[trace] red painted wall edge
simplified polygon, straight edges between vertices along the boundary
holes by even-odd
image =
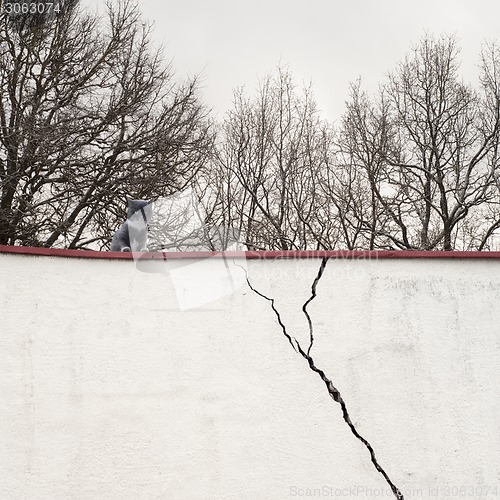
[[[201,252],[167,252],[145,253],[141,255],[141,259],[198,259],[211,257],[222,258],[271,259],[304,259],[328,257],[334,259],[433,259],[438,258],[451,259],[500,259],[500,252],[478,251],[418,251],[396,250],[378,250],[372,251],[366,250],[290,250],[288,251],[271,251],[211,252],[207,251]],[[106,252],[37,247],[0,245],[0,253],[20,254],[25,255],[81,258],[115,259],[130,260],[134,256],[129,252]]]

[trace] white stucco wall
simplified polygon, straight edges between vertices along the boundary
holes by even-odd
[[[207,302],[203,284],[219,290],[225,286],[219,272],[222,259],[208,259],[197,269],[194,260],[176,262],[185,269],[164,274],[139,272],[132,261],[84,259],[0,254],[0,499],[189,499],[392,498],[386,482],[373,466],[366,448],[353,436],[322,382],[284,338],[269,302],[253,293],[241,280],[243,271],[228,260],[235,292]],[[379,461],[406,498],[458,498],[491,499],[500,497],[500,260],[392,259],[388,260],[330,260],[309,309],[315,328],[315,344],[310,354],[342,393],[354,425],[373,447]],[[308,325],[301,308],[309,296],[321,259],[237,261],[246,265],[252,286],[273,299],[289,332],[307,347]]]

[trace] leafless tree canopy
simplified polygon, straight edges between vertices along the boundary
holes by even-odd
[[[363,92],[359,81],[352,84],[344,115],[335,128],[321,120],[309,88],[298,93],[288,71],[282,69],[262,82],[254,99],[247,98],[241,90],[235,94],[234,107],[221,127],[215,162],[209,168],[211,190],[207,219],[209,223],[238,227],[248,248],[274,249],[315,248],[442,250],[499,248],[495,232],[500,227],[499,184],[500,84],[500,51],[496,45],[488,45],[481,55],[480,81],[475,87],[462,82],[459,69],[459,52],[453,37],[432,38],[426,36],[389,76],[374,99]]]
[[[0,15],[0,243],[75,248],[107,248],[113,232],[124,218],[125,197],[156,199],[166,197],[155,220],[153,249],[223,249],[236,239],[248,249],[365,249],[486,250],[499,248],[500,202],[499,140],[500,136],[500,48],[494,44],[486,45],[480,57],[479,81],[468,85],[461,77],[458,45],[453,37],[424,37],[389,75],[375,96],[366,95],[360,81],[352,83],[345,112],[335,126],[322,119],[310,86],[297,87],[288,69],[282,68],[262,79],[253,97],[243,89],[235,90],[233,107],[219,125],[211,126],[206,109],[199,103],[196,80],[177,83],[171,65],[163,63],[163,53],[151,49],[151,26],[141,22],[137,7],[128,0],[108,4],[108,17],[103,21],[80,10],[75,0],[60,0],[65,7],[56,17],[32,18]],[[170,197],[188,187],[190,194]]]
[[[108,5],[107,19],[103,20],[74,8],[69,8],[49,22],[21,30],[4,12],[0,17],[0,243],[42,246],[62,246],[70,248],[105,247],[124,216],[125,196],[150,199],[170,194],[188,184],[209,155],[213,138],[205,110],[198,100],[196,80],[180,84],[176,83],[171,66],[164,64],[162,52],[153,50],[150,43],[151,26],[141,22],[137,7],[128,0]]]
[[[208,195],[208,225],[218,227],[235,228],[242,236],[242,242],[251,249],[275,249],[324,248],[333,246],[336,241],[324,195],[318,184],[321,170],[327,165],[330,136],[329,126],[321,120],[309,87],[299,92],[295,87],[287,70],[279,69],[275,76],[269,76],[261,81],[256,98],[250,100],[241,89],[234,93],[234,110],[230,111],[221,126],[215,159],[209,166],[207,184],[212,187]]]

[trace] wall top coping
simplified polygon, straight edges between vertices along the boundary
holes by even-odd
[[[308,259],[328,257],[334,259],[428,259],[500,259],[500,252],[486,251],[418,251],[396,250],[378,250],[374,251],[362,250],[291,250],[287,251],[238,251],[216,252],[207,251],[199,252],[167,252],[139,253],[141,259],[161,260],[172,259],[201,259],[210,257],[221,258],[240,258],[260,260],[275,259]],[[0,253],[73,258],[117,259],[128,260],[135,258],[132,252],[115,252],[80,250],[73,250],[53,248],[18,246],[0,245]]]

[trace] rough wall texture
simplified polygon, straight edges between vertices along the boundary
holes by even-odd
[[[307,350],[310,342],[309,324],[302,308],[308,299],[322,259],[278,260],[190,260],[168,273],[140,273],[133,261],[84,259],[0,254],[0,498],[13,499],[282,499],[300,497],[360,498],[395,497],[387,481],[374,465],[367,448],[352,432],[338,403],[331,398],[325,384],[289,342],[277,320],[277,310],[288,335]],[[375,451],[377,461],[405,498],[462,498],[491,499],[500,497],[500,370],[500,260],[329,260],[316,289],[317,296],[306,306],[314,328],[314,344],[309,354],[341,394],[353,426]],[[247,268],[249,282],[256,291],[275,300],[274,305],[250,289],[238,264]],[[207,301],[207,283],[217,292]],[[228,295],[220,291],[228,284],[236,290]],[[228,273],[220,275],[221,262]]]

